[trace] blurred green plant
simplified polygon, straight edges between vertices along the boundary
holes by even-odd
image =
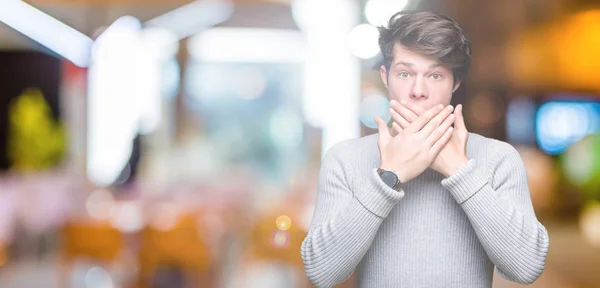
[[[14,99],[9,108],[8,153],[9,160],[11,161],[11,169],[19,171],[33,171],[42,170],[56,165],[61,161],[65,152],[66,137],[64,128],[60,121],[54,120],[51,110],[42,93],[39,89],[30,88],[25,90],[21,95]]]
[[[591,134],[584,137],[570,146],[559,158],[562,167],[563,173],[568,181],[582,192],[585,201],[595,200],[600,202],[600,134]]]

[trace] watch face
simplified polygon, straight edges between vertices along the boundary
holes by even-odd
[[[384,183],[390,187],[394,187],[396,184],[398,179],[396,174],[394,172],[388,171],[383,171],[382,175],[381,173],[381,178]]]

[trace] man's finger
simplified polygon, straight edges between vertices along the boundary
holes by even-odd
[[[453,109],[454,108],[450,105],[447,106],[424,126],[419,132],[419,133],[423,134],[424,137],[428,137],[435,129],[439,127],[448,116],[452,113]],[[428,110],[425,115],[430,112]],[[419,120],[422,118],[420,116]]]
[[[418,132],[437,115],[441,113],[444,108],[443,104],[439,104],[429,109],[421,116],[408,127],[404,130],[410,133],[416,133]]]
[[[464,131],[466,130],[466,126],[464,122],[463,109],[461,108],[463,108],[462,104],[458,104],[456,109],[454,113],[456,116],[455,123],[454,125],[458,131]]]
[[[437,156],[446,145],[451,138],[452,135],[454,131],[454,127],[449,127],[445,132],[442,137],[441,136],[432,147],[430,151],[437,157]]]
[[[414,113],[419,116],[424,114],[427,110],[424,108],[420,106],[410,103],[405,100],[403,100],[402,99],[401,104]]]
[[[436,128],[427,138],[424,144],[430,147],[434,145],[444,134],[447,130],[453,123],[455,119],[455,115],[454,114],[450,114],[439,127]]]
[[[403,105],[402,105],[398,102],[394,100],[392,100],[390,105],[391,105],[390,111],[394,111],[400,115],[410,123],[411,123],[417,119],[419,115],[410,110],[407,106]]]
[[[387,141],[393,136],[391,136],[388,128],[386,122],[379,117],[375,115],[375,120],[377,124],[379,142],[383,144],[388,142]]]
[[[409,121],[406,119],[396,111],[394,109],[390,108],[389,112],[391,116],[395,122],[396,123],[400,124],[401,127],[404,128],[408,127],[410,125],[410,121]]]
[[[394,122],[393,121],[392,126],[393,129],[396,133],[396,135],[401,132],[402,132],[403,129],[402,128],[398,123]]]

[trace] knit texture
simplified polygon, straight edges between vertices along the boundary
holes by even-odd
[[[468,164],[448,178],[429,168],[416,178],[403,184],[399,192],[388,187],[377,174],[380,158],[377,142],[377,134],[340,142],[327,151],[321,165],[315,210],[309,232],[302,244],[301,253],[308,279],[317,287],[331,287],[343,282],[355,273],[359,288],[410,287],[445,287],[475,288],[492,287],[494,266],[500,276],[508,280],[525,284],[534,282],[543,271],[549,244],[548,232],[537,219],[532,206],[524,163],[516,149],[507,143],[470,132],[467,145]]]

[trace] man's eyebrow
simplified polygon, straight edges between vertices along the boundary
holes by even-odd
[[[400,61],[402,62],[397,62],[394,66],[400,65],[404,65],[405,66],[410,67],[414,66],[413,63],[405,62]]]
[[[413,63],[401,61],[394,64],[394,66],[401,65],[403,65],[407,67],[413,67],[414,65]],[[442,64],[440,63],[434,63],[429,66],[429,70],[430,69],[436,68],[442,66]]]

